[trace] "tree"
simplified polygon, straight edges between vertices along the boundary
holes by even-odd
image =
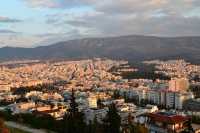
[[[75,100],[76,99],[75,96],[73,88],[72,91],[70,102],[70,107],[69,112],[74,116],[77,112],[78,114],[78,105]]]
[[[192,116],[192,123],[199,124],[200,124],[200,116]]]
[[[90,120],[88,125],[87,128],[87,133],[95,133],[94,126],[91,120]]]
[[[97,119],[96,114],[93,120],[92,126],[91,130],[92,128],[91,132],[92,131],[91,133],[103,133],[104,132],[102,124],[99,123]],[[87,131],[87,133],[88,133],[88,132]]]
[[[140,104],[141,106],[145,106],[150,103],[149,102],[147,99],[141,99]]]
[[[98,98],[97,103],[98,108],[103,108],[102,100],[100,98],[99,100]]]
[[[126,103],[128,101],[127,92],[124,92],[123,95],[123,97]]]
[[[115,104],[111,104],[109,108],[109,110],[105,118],[104,123],[105,129],[107,133],[120,133],[121,120],[120,115],[119,115],[116,107]]]
[[[113,98],[116,99],[120,98],[120,94],[119,90],[115,90],[113,94]]]
[[[78,111],[78,105],[75,100],[76,99],[74,94],[74,90],[72,88],[72,92],[70,102],[70,107],[68,111],[68,114],[67,112],[63,119],[64,125],[64,133],[81,133],[79,132],[84,133],[85,131],[86,125],[84,121],[84,115],[83,113]]]
[[[195,132],[194,131],[192,125],[192,120],[190,119],[187,124],[188,124],[188,131],[191,133]]]

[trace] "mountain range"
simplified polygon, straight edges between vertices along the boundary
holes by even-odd
[[[194,62],[200,63],[200,37],[196,36],[184,37],[163,37],[147,36],[132,35],[128,36],[113,37],[97,38],[88,38],[82,39],[72,40],[61,42],[46,46],[41,46],[33,48],[8,47],[0,48],[0,60],[29,59],[70,59],[91,58],[96,58],[94,57],[117,59],[123,59],[131,61],[138,61],[154,59],[173,59],[182,58]]]

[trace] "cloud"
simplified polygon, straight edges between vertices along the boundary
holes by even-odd
[[[0,29],[0,34],[16,34],[20,32],[11,31],[13,30],[4,29]]]
[[[10,18],[8,17],[0,16],[0,23],[14,23],[21,22],[21,20],[17,19]]]
[[[85,6],[89,6],[93,8],[94,10],[99,11],[106,13],[146,13],[151,12],[156,10],[160,10],[164,12],[165,13],[171,13],[175,12],[179,13],[183,12],[183,13],[194,9],[195,8],[199,8],[200,4],[199,0],[175,0],[177,1],[171,0],[99,0],[51,0],[23,0],[27,3],[33,7],[37,7],[56,8],[71,8]]]
[[[25,2],[30,6],[35,8],[39,7],[50,8],[67,8],[78,7],[84,5],[91,5],[92,3],[96,3],[96,0],[22,0]]]
[[[0,30],[0,47],[8,46],[19,47],[32,47],[48,45],[53,44],[58,42],[63,41],[71,40],[77,38],[81,38],[83,37],[78,30],[75,29],[65,33],[49,33],[33,35],[34,34],[25,34],[20,32],[16,32],[11,30]]]
[[[48,17],[46,23],[59,26],[65,26],[67,25],[77,29],[83,31],[82,34],[86,34],[91,32],[91,34],[102,35],[119,35],[130,34],[161,35],[171,36],[192,35],[200,35],[199,24],[199,19],[200,15],[198,15],[197,11],[200,10],[200,1],[198,0],[141,0],[100,0],[102,1],[94,0],[28,0],[30,4],[40,7],[53,8],[63,8],[68,9],[75,8],[80,8],[83,6],[89,6],[94,10],[85,12],[62,14],[56,14],[52,17]],[[191,12],[194,15],[190,16]]]
[[[80,32],[81,31],[79,31],[76,29],[72,29],[71,31],[64,33],[49,33],[36,35],[37,37],[42,38],[42,41],[39,42],[34,45],[37,46],[41,46],[53,44],[58,42],[63,41],[71,40],[81,38],[83,37]]]
[[[8,46],[19,47],[30,47],[35,44],[37,43],[42,39],[34,36],[25,35],[17,34],[4,35],[6,34],[0,34],[0,47]]]
[[[76,17],[72,20],[66,21],[67,24],[72,26],[73,27],[92,29],[94,29],[99,33],[104,36],[111,35],[118,35],[137,34],[148,35],[167,36],[183,36],[200,35],[200,28],[199,24],[200,22],[200,18],[198,17],[188,17],[172,15],[162,17],[152,16],[143,16],[143,17],[132,15],[113,15],[111,16],[103,14],[99,14],[95,16],[85,15],[77,17]]]
[[[0,29],[0,47],[8,46],[19,47],[31,47],[36,44],[39,43],[45,39],[46,38],[39,37],[35,35],[23,34],[25,33],[15,31],[8,29]]]
[[[25,2],[32,7],[40,7],[55,8],[59,6],[57,5],[59,2],[55,0],[24,0],[24,2]]]
[[[25,2],[29,7],[34,8],[46,8],[49,14],[44,17],[46,23],[51,30],[47,31],[48,33],[36,35],[28,35],[22,34],[20,35],[14,31],[4,30],[0,30],[0,40],[9,45],[26,46],[46,45],[61,41],[69,40],[77,38],[90,37],[114,36],[134,34],[148,35],[165,36],[185,36],[200,35],[200,16],[198,11],[200,11],[200,0],[20,0]],[[6,17],[0,17],[0,23],[4,22],[4,23],[20,22],[20,20],[10,18]],[[89,10],[80,10],[85,7],[89,7]],[[13,35],[6,36],[8,33]],[[43,10],[39,10],[42,12]]]

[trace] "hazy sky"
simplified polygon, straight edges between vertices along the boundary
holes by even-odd
[[[164,36],[185,36],[200,35],[200,0],[0,0],[0,47],[7,46],[14,46],[27,47],[50,44],[59,41],[77,38],[87,37],[110,36],[127,35],[132,34]]]

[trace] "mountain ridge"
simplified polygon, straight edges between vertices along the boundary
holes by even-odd
[[[154,59],[167,59],[182,58],[188,60],[192,60],[192,62],[200,62],[200,36],[195,36],[173,37],[160,37],[154,36],[132,35],[126,36],[113,37],[91,38],[87,38],[65,41],[56,43],[51,45],[45,46],[40,46],[32,48],[10,47],[4,47],[0,48],[0,60],[26,59],[66,59],[89,58],[104,58],[119,59],[123,59],[131,61],[134,60],[138,61]]]

